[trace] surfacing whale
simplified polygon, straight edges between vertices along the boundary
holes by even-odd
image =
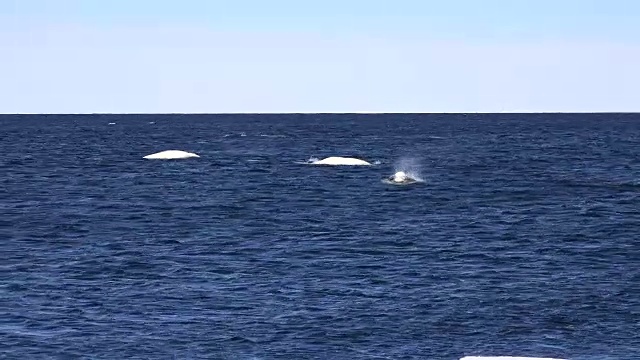
[[[179,150],[167,150],[142,157],[145,159],[175,159],[196,158],[201,157],[194,153],[187,152]]]
[[[318,165],[338,165],[359,166],[364,166],[371,165],[371,163],[360,159],[347,157],[329,157],[324,159],[311,162],[311,164]]]
[[[391,184],[398,185],[412,184],[413,183],[418,182],[418,180],[413,178],[404,172],[402,171],[398,171],[393,175],[385,179],[384,181]]]

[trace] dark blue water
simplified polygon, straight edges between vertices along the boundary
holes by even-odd
[[[0,116],[0,359],[457,359],[466,355],[554,356],[575,359],[640,359],[640,115],[626,114],[483,115],[288,115]],[[371,167],[321,167],[303,164],[309,157],[354,156],[380,163]],[[408,162],[418,170],[425,183],[408,186],[391,186],[380,181]],[[141,159],[145,155],[171,148],[199,153],[201,158],[171,161]]]

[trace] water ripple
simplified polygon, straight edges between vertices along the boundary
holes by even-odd
[[[186,115],[0,116],[3,135],[0,164],[0,231],[3,260],[0,264],[0,342],[3,359],[43,358],[316,359],[457,359],[465,355],[497,353],[588,359],[636,359],[640,345],[640,246],[636,240],[640,223],[640,117],[632,114],[480,115],[386,115]],[[382,162],[371,168],[313,167],[297,163],[303,158],[353,154]],[[413,187],[389,186],[379,181],[407,161],[418,168],[426,183]],[[202,158],[171,162],[142,160],[142,155],[173,148],[197,152]]]

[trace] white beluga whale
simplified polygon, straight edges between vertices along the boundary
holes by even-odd
[[[142,157],[145,159],[177,159],[196,158],[201,157],[194,153],[187,152],[179,150],[167,150]]]
[[[418,180],[412,177],[403,171],[399,171],[385,179],[385,182],[398,185],[411,184],[417,182],[418,182]]]
[[[394,174],[392,179],[393,179],[394,182],[403,182],[407,181],[408,177],[403,171],[399,171]]]
[[[328,157],[324,159],[312,161],[311,164],[316,165],[334,165],[355,166],[367,166],[372,164],[366,161],[360,159],[348,157],[340,157],[335,156],[331,157]]]

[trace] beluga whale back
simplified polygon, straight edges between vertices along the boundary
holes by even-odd
[[[394,185],[404,185],[413,184],[419,182],[420,182],[420,180],[411,175],[406,173],[403,171],[399,171],[385,179],[383,179],[383,182]]]
[[[319,165],[335,165],[356,166],[367,166],[372,164],[366,161],[360,159],[347,157],[340,157],[335,156],[331,157],[328,157],[324,159],[314,161],[310,164]]]
[[[196,158],[201,157],[194,153],[187,152],[179,150],[168,150],[148,155],[143,157],[145,159],[179,159],[192,158]]]
[[[393,175],[393,181],[398,182],[403,182],[407,181],[408,177],[405,172],[401,171],[397,172]]]

